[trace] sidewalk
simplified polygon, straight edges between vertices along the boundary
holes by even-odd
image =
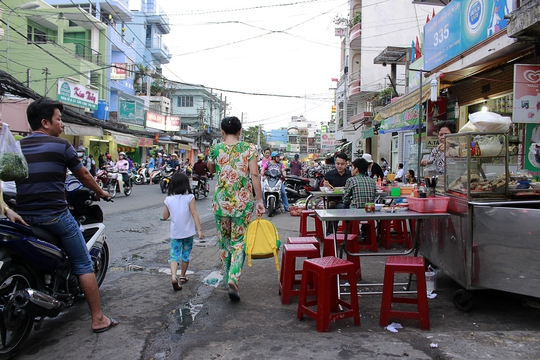
[[[431,331],[421,331],[417,320],[394,320],[404,326],[396,334],[379,326],[381,295],[366,295],[359,298],[361,325],[355,328],[352,319],[342,320],[331,324],[329,333],[317,333],[315,321],[306,317],[300,322],[296,317],[298,299],[293,297],[290,305],[282,305],[278,293],[278,278],[273,259],[254,260],[251,268],[245,264],[240,284],[241,302],[230,303],[225,287],[221,285],[212,291],[195,320],[171,349],[171,358],[190,359],[373,359],[405,358],[412,359],[536,359],[540,357],[540,303],[520,296],[488,290],[476,293],[474,309],[468,313],[457,310],[452,303],[453,292],[461,287],[439,270],[437,282],[437,298],[429,300]],[[386,256],[362,257],[363,288],[374,290],[382,289],[368,284],[382,282]],[[283,212],[270,219],[278,229],[283,243],[289,236],[298,236],[299,218]],[[201,255],[208,259],[215,255],[215,267],[219,268],[216,247],[200,248]]]

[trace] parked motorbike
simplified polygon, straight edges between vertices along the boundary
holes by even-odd
[[[207,177],[201,177],[196,174],[193,174],[191,183],[192,187],[192,191],[194,195],[196,200],[198,200],[200,196],[202,196],[207,197],[209,193],[209,186],[208,182]]]
[[[43,229],[27,226],[0,219],[0,264],[0,346],[0,357],[14,357],[33,328],[39,329],[45,317],[55,317],[67,307],[71,306],[82,293],[77,277],[72,272],[70,261],[62,250],[62,241]],[[103,213],[99,205],[93,203],[95,193],[85,188],[77,181],[68,183],[67,199],[70,211],[79,223],[94,265],[94,272],[99,286],[103,283],[109,264],[109,250],[104,234]]]
[[[264,197],[265,205],[268,210],[268,216],[272,218],[276,211],[281,208],[282,199],[281,198],[281,191],[282,179],[281,181],[282,173],[276,169],[272,169],[265,172],[265,179],[263,184],[264,192]]]
[[[124,193],[125,196],[130,196],[133,188],[133,184],[130,177],[125,183],[123,180],[122,174],[118,173],[116,169],[113,169],[112,172],[107,172],[107,176],[109,179],[109,184],[107,190],[113,199],[116,197],[117,193]]]
[[[288,200],[292,203],[301,198],[307,198],[310,194],[312,187],[308,178],[293,175],[289,175],[285,177],[284,184],[287,195]]]
[[[167,192],[170,181],[170,180],[175,172],[175,171],[171,166],[167,165],[160,171],[161,173],[160,188],[163,194]]]

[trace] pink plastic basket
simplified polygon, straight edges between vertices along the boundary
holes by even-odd
[[[416,198],[412,197],[408,198],[409,210],[419,212],[425,213],[432,212],[439,213],[443,213],[447,211],[449,201],[449,197],[436,196],[438,197]]]

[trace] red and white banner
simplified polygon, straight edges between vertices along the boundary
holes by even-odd
[[[514,69],[514,89],[513,112],[512,121],[519,123],[540,123],[540,65],[528,64],[515,64]]]

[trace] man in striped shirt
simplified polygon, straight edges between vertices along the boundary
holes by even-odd
[[[94,272],[93,265],[83,236],[76,221],[68,210],[65,192],[66,169],[71,170],[72,174],[85,186],[96,193],[96,198],[106,198],[111,196],[99,187],[87,169],[83,167],[73,146],[66,140],[59,137],[65,127],[60,116],[64,106],[60,102],[47,98],[40,98],[29,105],[27,109],[27,119],[34,133],[20,140],[22,151],[28,163],[29,173],[29,178],[17,182],[17,211],[27,223],[44,229],[61,238],[63,249],[67,254],[72,264],[72,273],[78,276],[79,284],[84,294],[92,315],[92,328],[94,332],[103,332],[117,325],[117,321],[107,317],[102,313],[98,287]]]

